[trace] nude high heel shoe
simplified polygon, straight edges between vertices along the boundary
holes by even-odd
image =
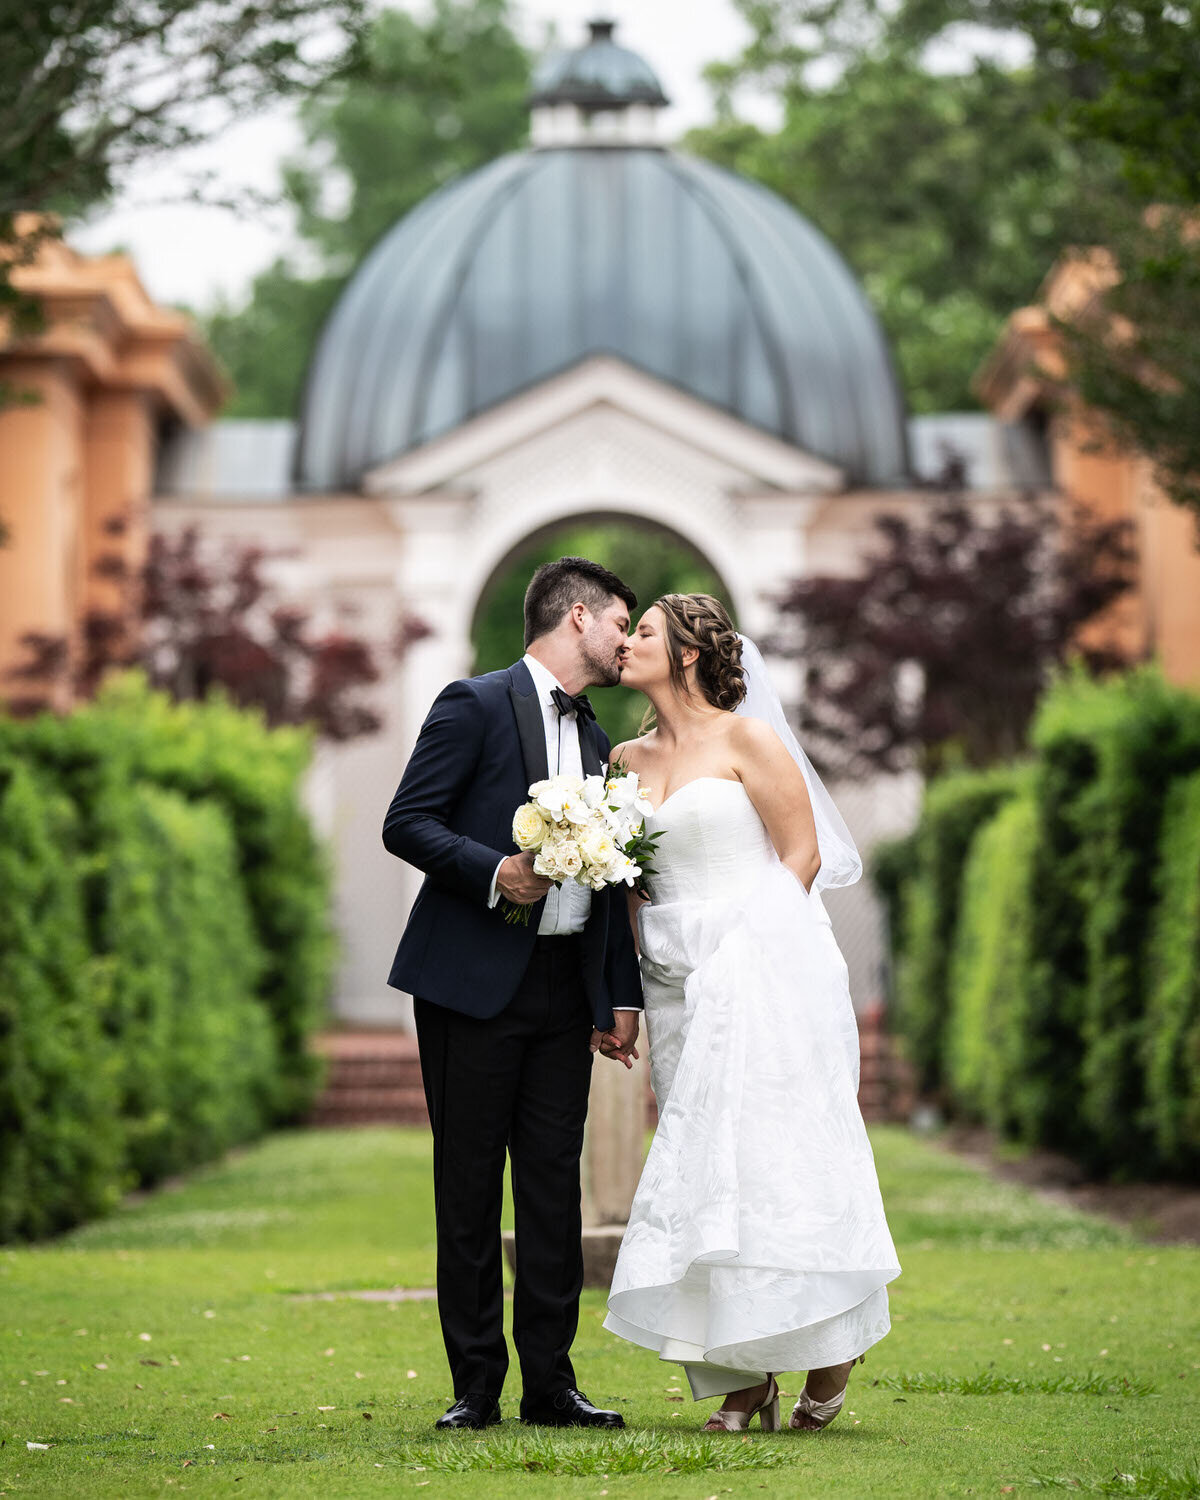
[[[746,1430],[754,1416],[758,1415],[762,1431],[776,1431],[780,1430],[779,1389],[774,1375],[769,1377],[767,1394],[762,1403],[749,1412],[716,1410],[710,1416],[701,1431],[719,1431],[738,1432]]]
[[[849,1375],[846,1386],[836,1396],[825,1402],[818,1402],[808,1395],[806,1388],[802,1391],[793,1409],[788,1426],[794,1430],[812,1431],[822,1429],[830,1424],[839,1413],[843,1405],[848,1387]],[[798,1423],[795,1418],[800,1415],[806,1416],[818,1422],[818,1429],[807,1428]],[[864,1363],[866,1354],[858,1356],[852,1363]]]

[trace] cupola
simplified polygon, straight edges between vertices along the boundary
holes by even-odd
[[[658,112],[669,102],[653,69],[638,54],[617,44],[613,38],[615,22],[599,19],[589,22],[590,38],[582,47],[550,55],[535,72],[529,102],[531,110],[531,140],[533,147],[655,145]]]

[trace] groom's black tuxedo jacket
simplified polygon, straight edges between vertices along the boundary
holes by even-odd
[[[511,1001],[529,962],[544,902],[531,906],[529,925],[506,924],[500,904],[489,910],[487,900],[497,863],[518,850],[511,836],[512,819],[532,783],[548,775],[543,715],[528,668],[520,661],[511,668],[452,683],[435,699],[384,820],[383,841],[388,851],[426,873],[397,950],[387,983],[426,1001],[481,1018],[496,1016]],[[590,916],[582,935],[584,985],[598,1028],[613,1026],[613,1005],[642,1008],[641,989],[623,885],[593,893]],[[599,725],[580,717],[578,728],[584,773],[598,774],[611,746]]]

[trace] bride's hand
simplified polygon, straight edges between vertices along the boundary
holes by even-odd
[[[604,1033],[594,1028],[589,1047],[593,1054],[598,1050],[604,1056],[624,1063],[627,1069],[632,1069],[633,1061],[638,1059],[640,1055],[635,1044],[639,1028],[639,1013],[635,1011],[617,1011],[614,1029]]]

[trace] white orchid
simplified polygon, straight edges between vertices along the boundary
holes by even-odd
[[[589,775],[584,780],[581,794],[587,806],[594,811],[604,805],[607,799],[607,785],[604,777],[599,775]]]

